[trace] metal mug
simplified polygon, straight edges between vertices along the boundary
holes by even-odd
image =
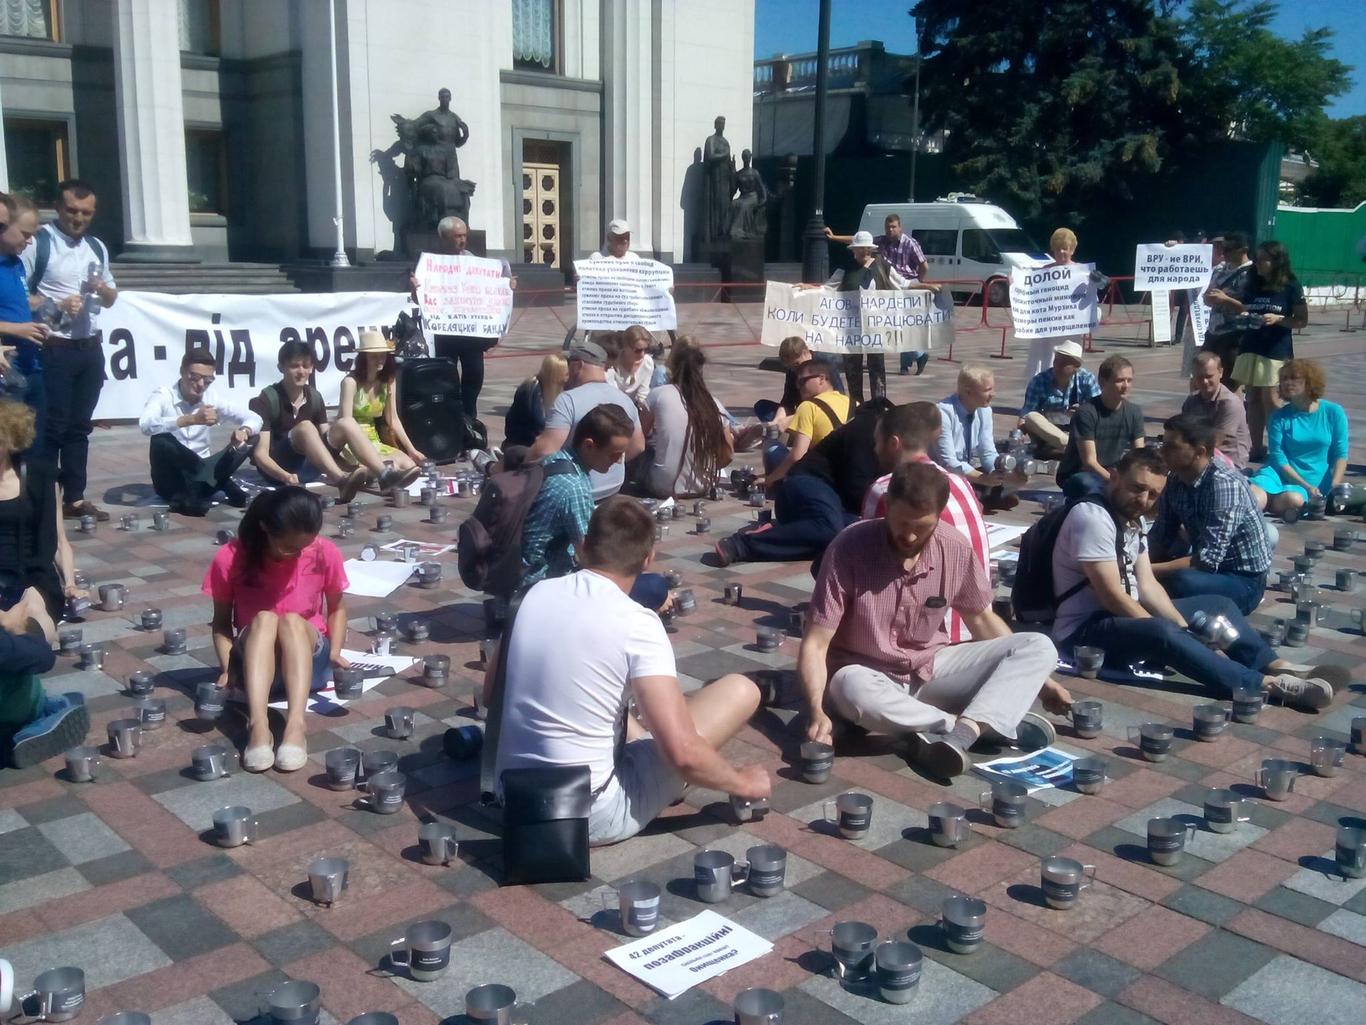
[[[327,751],[324,757],[325,768],[330,789],[339,791],[354,789],[360,777],[361,765],[361,752],[355,748],[344,747]]]
[[[339,666],[332,669],[334,692],[337,698],[343,700],[355,700],[363,694],[364,673],[363,669],[352,667],[343,668]]]
[[[1206,794],[1203,810],[1206,825],[1213,832],[1224,834],[1236,831],[1239,823],[1250,821],[1250,816],[1239,814],[1245,803],[1241,795],[1228,789],[1212,788]]]
[[[916,944],[904,941],[887,941],[878,945],[874,952],[874,973],[879,994],[886,1003],[905,1004],[913,999],[918,989],[923,965],[923,953]]]
[[[950,802],[942,802],[932,805],[928,810],[928,831],[932,843],[938,847],[955,848],[972,833],[965,808]]]
[[[415,709],[405,706],[396,706],[387,710],[385,714],[385,732],[391,739],[407,739],[412,735],[415,729]]]
[[[1169,817],[1154,817],[1147,822],[1147,847],[1151,860],[1156,864],[1162,866],[1173,866],[1179,862],[1189,839],[1194,837],[1196,830],[1196,824]]]
[[[44,971],[37,976],[32,992],[19,999],[21,1004],[31,1000],[36,1002],[38,1011],[37,1017],[46,1022],[68,1021],[80,1014],[86,1000],[85,975],[82,969],[75,967],[63,967]]]
[[[157,511],[152,514],[152,529],[159,531],[164,531],[168,529],[170,525],[170,521],[169,514],[163,511]]]
[[[123,608],[127,594],[127,589],[125,585],[118,583],[100,584],[98,590],[102,610],[109,612],[119,611]]]
[[[395,1015],[381,1011],[373,1011],[364,1013],[349,1020],[345,1025],[400,1025],[399,1019]]]
[[[1232,694],[1232,706],[1231,711],[1233,720],[1240,723],[1249,724],[1254,722],[1265,704],[1265,694],[1260,686],[1236,688]]]
[[[82,647],[83,637],[83,630],[78,627],[64,627],[59,629],[58,634],[59,651],[64,654],[74,654]]]
[[[1076,860],[1059,856],[1049,856],[1041,859],[1041,886],[1046,904],[1055,910],[1066,910],[1074,906],[1082,890],[1089,887],[1094,880],[1096,868],[1092,865],[1086,865]]]
[[[102,644],[94,643],[88,643],[80,646],[78,653],[78,669],[85,671],[93,670],[97,671],[102,669],[105,651]]]
[[[1221,704],[1210,703],[1196,706],[1193,711],[1193,731],[1197,740],[1204,742],[1212,742],[1218,739],[1225,731],[1231,715],[1231,709]]]
[[[1268,799],[1276,801],[1285,801],[1294,789],[1295,780],[1298,775],[1298,764],[1293,761],[1278,759],[1266,759],[1254,775],[1254,782],[1263,789]]]
[[[1103,725],[1103,703],[1097,700],[1081,700],[1073,703],[1071,710],[1071,714],[1074,731],[1079,738],[1091,739],[1100,735]]]
[[[864,838],[870,831],[874,800],[870,795],[850,791],[839,795],[834,799],[823,802],[823,815],[826,822],[835,824],[840,835],[847,840],[858,840]],[[832,817],[830,810],[832,804],[836,814]]]
[[[656,929],[659,923],[661,896],[661,889],[657,884],[642,880],[623,883],[616,891],[622,929],[628,935],[636,937],[648,935]],[[608,898],[604,892],[603,899],[605,907]]]
[[[1105,655],[1104,649],[1094,646],[1078,646],[1073,650],[1078,674],[1084,678],[1091,679],[1096,679],[1104,663]]]
[[[800,745],[800,760],[802,777],[806,782],[816,784],[824,783],[832,772],[835,753],[832,745],[816,741],[806,741]]]
[[[1315,774],[1322,777],[1335,777],[1344,760],[1346,749],[1346,743],[1331,737],[1319,736],[1311,740],[1310,763]]]
[[[753,799],[744,798],[737,795],[730,795],[730,805],[738,823],[747,823],[753,821],[761,821],[769,811],[769,803],[767,798]]]
[[[1025,804],[1028,793],[1026,786],[1013,781],[999,781],[992,781],[991,789],[980,793],[979,798],[979,807],[983,810],[991,813],[997,826],[1003,828],[1016,828],[1023,823],[1025,816]]]
[[[363,752],[361,759],[363,777],[368,778],[380,773],[397,769],[399,757],[396,752],[385,750]]]
[[[837,923],[830,932],[831,950],[835,964],[835,976],[843,983],[867,978],[873,969],[874,953],[878,938],[878,930],[870,924],[855,921]]]
[[[95,747],[82,745],[72,748],[65,753],[66,770],[68,779],[74,782],[92,782],[97,779],[102,765],[98,751]]]
[[[174,628],[163,631],[163,640],[162,651],[167,654],[185,654],[188,649],[187,640],[187,632],[185,628]]]
[[[150,671],[140,670],[129,675],[127,687],[130,694],[137,697],[142,697],[151,694],[154,688],[155,675]]]
[[[442,568],[440,564],[435,562],[423,562],[418,565],[417,570],[418,583],[420,587],[428,589],[435,587],[440,581],[442,573]]]
[[[320,1017],[320,987],[315,983],[298,980],[293,980],[279,985],[268,993],[263,1011],[275,1025],[317,1025]]]
[[[132,711],[134,716],[140,720],[144,730],[157,730],[162,728],[166,721],[167,713],[165,699],[147,697],[139,700]]]
[[[1093,795],[1099,792],[1108,780],[1107,773],[1107,763],[1103,758],[1091,756],[1075,760],[1073,764],[1073,785],[1080,793]]]
[[[454,827],[444,823],[430,822],[421,825],[419,829],[419,845],[423,862],[429,865],[448,865],[457,857],[458,843]]]
[[[195,703],[195,709],[196,717],[205,721],[214,721],[221,717],[226,707],[225,688],[218,687],[216,683],[211,681],[206,681],[196,686]]]
[[[138,719],[126,718],[111,721],[107,726],[107,733],[111,754],[117,758],[134,758],[142,748],[142,724]]]
[[[400,772],[391,769],[367,775],[365,781],[359,786],[366,792],[358,801],[364,806],[380,814],[394,814],[403,807],[406,779]]]
[[[162,629],[163,621],[163,614],[161,609],[152,607],[142,610],[139,616],[140,628],[145,631],[152,632]]]
[[[753,987],[744,990],[737,994],[733,1003],[734,1021],[736,1025],[782,1025],[785,1002],[780,994],[772,990],[759,987]]]
[[[465,998],[465,1017],[472,1022],[486,1022],[495,1025],[525,1025],[529,1020],[529,1006],[518,1003],[515,990],[508,986],[500,984],[485,984],[467,991]]]
[[[1366,878],[1366,830],[1348,826],[1340,826],[1336,834],[1335,849],[1335,858],[1340,872],[1347,878]]]
[[[251,810],[244,806],[229,806],[218,809],[213,815],[214,837],[219,846],[229,848],[255,843],[258,838],[259,823]]]
[[[1165,724],[1149,722],[1142,725],[1128,727],[1129,742],[1137,744],[1143,757],[1151,762],[1163,762],[1170,756],[1174,730]]]
[[[406,969],[413,979],[419,981],[430,981],[440,976],[449,965],[453,933],[452,927],[446,921],[430,920],[416,923],[408,928],[404,936],[392,942],[389,957],[391,965]]]
[[[697,899],[705,903],[721,903],[729,899],[734,889],[748,879],[748,865],[738,871],[736,859],[727,852],[716,850],[705,850],[694,856],[694,877]]]
[[[215,743],[196,747],[191,753],[191,768],[194,775],[201,781],[210,781],[228,776],[232,773],[233,753],[227,745]]]
[[[323,857],[312,860],[309,867],[308,876],[311,899],[316,903],[331,906],[340,900],[341,896],[349,887],[349,874],[350,864],[347,859],[336,857]]]
[[[968,954],[975,952],[980,946],[984,938],[987,909],[985,902],[977,898],[963,895],[957,895],[945,898],[941,910],[941,927],[944,933],[946,946],[955,953]]]
[[[785,849],[775,844],[765,844],[751,847],[746,852],[746,857],[749,868],[748,880],[750,892],[756,896],[763,898],[770,898],[784,891],[787,854]]]

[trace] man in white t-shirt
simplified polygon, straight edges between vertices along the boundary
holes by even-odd
[[[507,666],[502,703],[503,713],[494,777],[511,768],[589,765],[593,795],[588,837],[594,845],[618,842],[638,833],[691,784],[751,799],[767,798],[771,792],[770,775],[758,764],[735,768],[717,752],[752,716],[761,700],[757,686],[744,676],[730,674],[684,697],[678,682],[673,650],[659,617],[627,596],[636,577],[649,565],[653,552],[653,518],[637,501],[620,496],[603,502],[594,512],[583,546],[582,570],[567,576],[541,581],[529,590],[519,606],[506,647]],[[628,713],[629,698],[635,698],[640,723]]]
[[[1103,501],[1081,500],[1070,508],[1056,537],[1052,557],[1053,591],[1057,604],[1051,635],[1064,656],[1083,644],[1104,650],[1106,667],[1124,672],[1135,662],[1144,661],[1171,668],[1202,685],[1227,693],[1242,687],[1264,690],[1289,705],[1312,709],[1327,707],[1334,689],[1309,667],[1282,661],[1227,597],[1207,594],[1172,601],[1153,573],[1141,520],[1152,513],[1167,481],[1167,468],[1159,452],[1132,448],[1120,458],[1106,483]],[[1187,630],[1188,618],[1198,611],[1227,618],[1239,635],[1224,655],[1209,648]]]
[[[588,412],[602,404],[616,405],[624,411],[632,421],[634,432],[623,458],[628,462],[644,450],[645,442],[636,405],[624,392],[605,381],[605,369],[608,359],[607,351],[595,341],[586,340],[575,345],[567,354],[568,376],[564,391],[560,394],[546,419],[546,425],[529,451],[527,459],[536,460],[569,446],[577,424]],[[605,472],[592,471],[593,497],[597,503],[619,492],[625,481],[624,462],[618,462]]]

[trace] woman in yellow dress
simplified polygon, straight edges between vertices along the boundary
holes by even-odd
[[[355,421],[385,460],[392,461],[398,476],[392,485],[407,486],[420,476],[419,464],[426,458],[411,442],[398,414],[399,409],[397,372],[392,343],[378,330],[361,331],[354,369],[341,382],[338,419]],[[382,474],[381,485],[387,483]]]

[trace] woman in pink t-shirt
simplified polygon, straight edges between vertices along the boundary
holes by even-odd
[[[213,638],[222,669],[217,686],[244,686],[249,710],[249,733],[242,764],[250,771],[301,769],[308,759],[304,718],[309,692],[325,684],[331,666],[347,667],[341,653],[346,633],[347,616],[343,593],[348,583],[339,551],[331,541],[319,537],[323,519],[320,500],[301,487],[289,486],[258,495],[247,509],[235,539],[219,550],[206,574],[202,590],[214,599]],[[274,751],[267,709],[272,690],[282,685],[289,705],[278,751]]]

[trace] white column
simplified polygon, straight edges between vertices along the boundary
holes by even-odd
[[[5,141],[3,125],[3,104],[0,102],[0,192],[8,192],[9,188],[7,164],[5,149]]]
[[[651,61],[653,50],[653,4],[639,0],[603,0],[602,66],[605,96],[605,168],[607,208],[603,212],[604,221],[623,217],[632,224],[632,250],[648,253],[661,249],[655,218],[654,76]]]
[[[153,262],[196,261],[190,227],[178,23],[177,0],[114,0],[115,93],[118,121],[123,192],[125,244],[122,260]]]

